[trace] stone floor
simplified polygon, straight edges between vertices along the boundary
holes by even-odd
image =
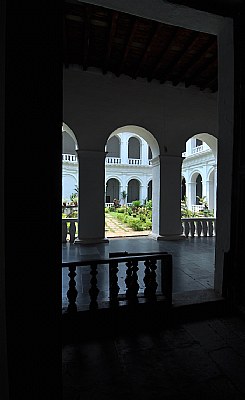
[[[140,333],[128,335],[118,335],[117,337],[83,341],[64,345],[62,353],[63,377],[63,400],[133,400],[137,399],[150,400],[245,400],[245,320],[239,315],[230,315],[219,318],[208,319],[201,321],[184,323],[147,333]]]
[[[84,246],[66,243],[62,245],[62,257],[63,261],[70,261],[83,260],[88,258],[93,259],[104,258],[108,258],[110,252],[126,251],[133,252],[141,252],[166,251],[172,254],[173,258],[173,293],[176,294],[186,292],[194,293],[206,289],[212,289],[214,284],[215,243],[215,237],[197,237],[176,241],[157,241],[147,237],[131,237],[129,238],[111,238],[109,243],[103,243],[95,245]],[[81,304],[87,304],[89,301],[88,291],[90,287],[90,267],[77,268],[76,284],[77,282],[78,296],[77,301]],[[98,286],[100,290],[98,300],[108,300],[108,271],[106,266],[101,265],[99,269],[98,277]],[[64,308],[67,307],[68,273],[67,268],[63,268],[62,280],[63,284],[62,303]],[[119,282],[123,291],[124,277],[123,272],[120,270]]]

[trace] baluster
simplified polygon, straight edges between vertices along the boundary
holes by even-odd
[[[158,285],[156,279],[156,275],[157,263],[156,259],[151,259],[150,267],[151,271],[150,275],[149,290],[149,299],[152,300],[156,300],[156,292]]]
[[[68,304],[68,312],[76,312],[77,310],[76,300],[78,292],[77,293],[76,287],[76,283],[75,279],[76,273],[76,266],[70,266],[69,268],[69,272],[68,276],[70,277],[69,284],[69,288],[67,292]]]
[[[74,243],[76,230],[76,226],[74,221],[71,221],[70,224],[69,232],[70,236],[70,243]]]
[[[151,278],[150,277],[150,260],[148,259],[146,259],[144,263],[145,267],[145,275],[143,279],[145,286],[144,295],[147,299],[149,292],[149,283]]]
[[[190,223],[190,227],[191,237],[194,237],[195,233],[195,224],[193,220],[191,220]]]
[[[117,305],[118,303],[118,297],[119,289],[120,289],[118,285],[118,275],[117,275],[119,270],[118,267],[118,262],[110,262],[109,265],[109,291],[110,301],[112,305]]]
[[[199,221],[196,221],[197,233],[198,237],[202,236],[201,235],[202,230],[202,226],[201,221],[197,220]]]
[[[136,260],[131,261],[133,262],[129,262],[125,264],[128,266],[127,272],[126,270],[127,277],[125,281],[127,287],[126,294],[126,298],[131,302],[137,302],[138,300],[137,296],[139,288],[137,270],[138,272],[138,261]]]
[[[189,222],[188,221],[184,221],[184,228],[185,228],[184,232],[186,239],[188,237],[189,233]]]
[[[91,299],[90,304],[90,309],[94,309],[98,308],[97,298],[99,293],[99,290],[97,286],[97,279],[96,275],[98,274],[97,269],[97,264],[91,264],[91,270],[90,274],[92,278],[91,278],[90,282],[91,286],[89,290],[90,298]]]
[[[210,220],[208,222],[208,230],[209,234],[208,234],[210,237],[213,236],[213,222],[214,221]]]
[[[207,225],[207,221],[205,220],[202,221],[203,232],[203,236],[206,237],[207,235],[208,226]]]
[[[62,221],[62,243],[66,243],[67,241],[67,222],[63,220]]]
[[[126,268],[127,266],[126,275],[125,282],[127,290],[126,291],[126,296],[127,298],[127,294],[131,284],[132,276],[132,261],[128,261],[127,263],[126,261]]]

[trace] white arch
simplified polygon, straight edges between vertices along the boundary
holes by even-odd
[[[114,176],[111,176],[107,177],[106,182],[106,186],[108,182],[108,181],[112,179],[114,179],[118,181],[120,186],[122,186],[122,182],[120,178],[116,176],[112,175]]]
[[[158,143],[153,134],[144,128],[139,126],[133,125],[128,125],[121,127],[112,132],[107,140],[112,136],[118,133],[122,133],[127,132],[137,135],[142,138],[147,142],[151,149],[153,158],[159,156],[160,152]]]
[[[126,180],[126,184],[128,187],[128,183],[132,180],[136,180],[141,184],[139,185],[143,185],[143,184],[142,180],[138,177],[132,175]]]
[[[75,134],[72,129],[69,128],[68,125],[63,122],[62,125],[62,133],[65,132],[74,140],[75,144],[75,148],[77,151],[78,147],[78,144]]]

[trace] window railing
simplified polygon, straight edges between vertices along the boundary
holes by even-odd
[[[62,154],[62,161],[66,161],[74,163],[77,163],[77,156],[72,154]]]

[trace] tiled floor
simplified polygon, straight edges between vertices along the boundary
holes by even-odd
[[[97,340],[89,340],[74,344],[68,344],[63,347],[63,400],[165,400],[245,400],[245,320],[238,316],[227,316],[222,318],[207,319],[203,321],[178,324],[174,326],[149,333],[140,333]]]
[[[136,252],[141,252],[166,251],[172,254],[173,258],[173,293],[177,293],[207,289],[213,288],[214,280],[215,246],[215,237],[198,237],[175,241],[157,241],[147,237],[130,237],[132,238],[115,239],[117,238],[110,239],[109,243],[104,243],[96,245],[83,246],[76,244],[71,244],[67,243],[62,245],[63,261],[72,261],[88,259],[108,258],[109,252],[123,251]],[[77,275],[76,279],[78,292],[79,292],[77,301],[84,304],[89,302],[88,290],[90,286],[90,271],[88,266],[81,268],[77,268]],[[108,274],[107,267],[102,265],[99,270],[98,277],[98,286],[100,290],[98,300],[108,300]],[[62,295],[63,303],[63,307],[67,307],[67,299],[66,295],[68,288],[68,272],[66,268],[63,268],[63,291]],[[120,270],[119,281],[122,290],[123,290],[124,280],[123,272]]]

